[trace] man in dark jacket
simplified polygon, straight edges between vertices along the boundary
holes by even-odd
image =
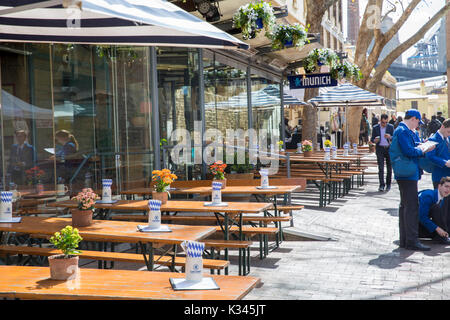
[[[434,114],[432,117],[432,118],[427,127],[427,132],[429,137],[430,136],[438,131],[442,124],[441,121],[440,122]]]
[[[388,114],[382,114],[380,118],[380,123],[374,126],[372,132],[371,141],[376,144],[376,153],[378,165],[379,183],[379,191],[384,191],[385,186],[387,191],[389,191],[391,187],[392,175],[392,169],[390,157],[389,153],[389,149],[392,137],[394,133],[394,126],[388,123]],[[386,167],[387,171],[386,178],[386,184],[384,178],[384,163],[386,160]]]
[[[8,171],[11,175],[11,181],[19,185],[23,185],[26,184],[25,175],[25,170],[32,168],[34,163],[35,157],[34,147],[26,142],[27,137],[27,133],[23,130],[17,130],[15,133],[17,143],[12,145],[10,151],[10,162],[8,167]]]

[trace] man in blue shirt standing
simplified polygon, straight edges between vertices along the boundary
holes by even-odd
[[[419,229],[419,237],[424,238],[432,238],[437,241],[444,244],[450,244],[448,222],[449,224],[449,202],[447,197],[450,193],[450,177],[443,177],[438,184],[438,188],[433,190],[429,189],[421,191],[418,196],[419,200],[419,218],[420,222]]]
[[[432,180],[434,188],[436,189],[442,177],[450,176],[450,145],[448,137],[450,136],[450,119],[446,119],[442,124],[439,130],[430,137],[429,140],[439,143],[434,150],[426,154],[426,157],[433,163],[434,167],[432,174]]]
[[[416,250],[427,251],[431,248],[423,245],[418,239],[419,219],[418,182],[421,177],[422,171],[419,167],[419,158],[424,156],[426,152],[432,151],[435,147],[434,145],[424,150],[419,146],[420,142],[419,137],[415,134],[415,130],[419,125],[421,121],[421,115],[419,111],[415,109],[410,109],[405,114],[404,120],[398,126],[394,132],[393,140],[397,140],[401,154],[412,161],[412,165],[415,170],[408,176],[398,176],[394,166],[394,175],[399,187],[400,194],[399,221],[400,247],[412,250]],[[396,158],[391,157],[392,161]]]

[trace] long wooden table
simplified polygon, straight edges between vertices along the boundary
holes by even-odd
[[[197,241],[203,239],[216,232],[215,227],[211,226],[173,225],[168,225],[173,232],[142,232],[138,231],[137,226],[141,223],[107,220],[93,220],[92,226],[78,228],[82,238],[87,241],[110,242],[136,243],[141,246],[148,270],[154,270],[154,244],[168,244],[173,246],[174,252],[176,252],[176,246],[186,240],[190,240]],[[71,218],[37,217],[28,217],[22,217],[21,223],[0,223],[0,240],[3,232],[16,232],[30,234],[39,234],[52,235],[71,223]],[[173,260],[176,258],[174,254]]]
[[[122,299],[164,299],[179,300],[183,299],[194,300],[234,300],[241,299],[260,283],[260,279],[255,277],[228,276],[222,275],[207,275],[215,280],[221,290],[206,290],[176,291],[172,289],[169,278],[184,278],[185,274],[164,272],[142,272],[142,271],[94,269],[80,268],[80,273],[77,279],[66,281],[50,280],[50,272],[48,267],[0,266],[0,297],[27,299],[77,299],[90,300],[111,299],[115,300]]]

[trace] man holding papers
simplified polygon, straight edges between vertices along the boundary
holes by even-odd
[[[433,163],[434,167],[432,174],[432,180],[434,189],[436,189],[442,177],[450,176],[450,152],[449,148],[450,146],[448,137],[450,136],[450,119],[446,119],[442,124],[439,130],[430,137],[428,141],[436,142],[437,144],[436,148],[430,152],[426,154],[426,157]]]
[[[399,218],[400,247],[412,250],[421,250],[423,251],[430,250],[430,247],[424,245],[418,240],[419,218],[418,181],[421,177],[422,171],[419,167],[419,158],[424,156],[426,152],[433,150],[435,146],[434,144],[426,148],[418,146],[421,141],[414,131],[419,125],[421,121],[421,115],[419,111],[415,109],[410,109],[405,113],[405,117],[394,132],[393,142],[390,148],[391,160],[394,161],[399,153],[408,162],[408,175],[400,172],[401,168],[397,172],[394,166],[394,172],[395,178],[399,187],[400,195]]]

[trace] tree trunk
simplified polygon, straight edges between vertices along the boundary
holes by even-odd
[[[308,32],[313,33],[319,33],[322,27],[321,24],[324,14],[328,8],[338,1],[336,0],[306,0],[306,25],[309,25]],[[311,105],[303,106],[302,133],[302,139],[311,140],[315,146],[317,142],[318,122],[318,110]],[[313,88],[309,89],[305,89],[304,100],[306,102],[319,94],[318,88]]]

